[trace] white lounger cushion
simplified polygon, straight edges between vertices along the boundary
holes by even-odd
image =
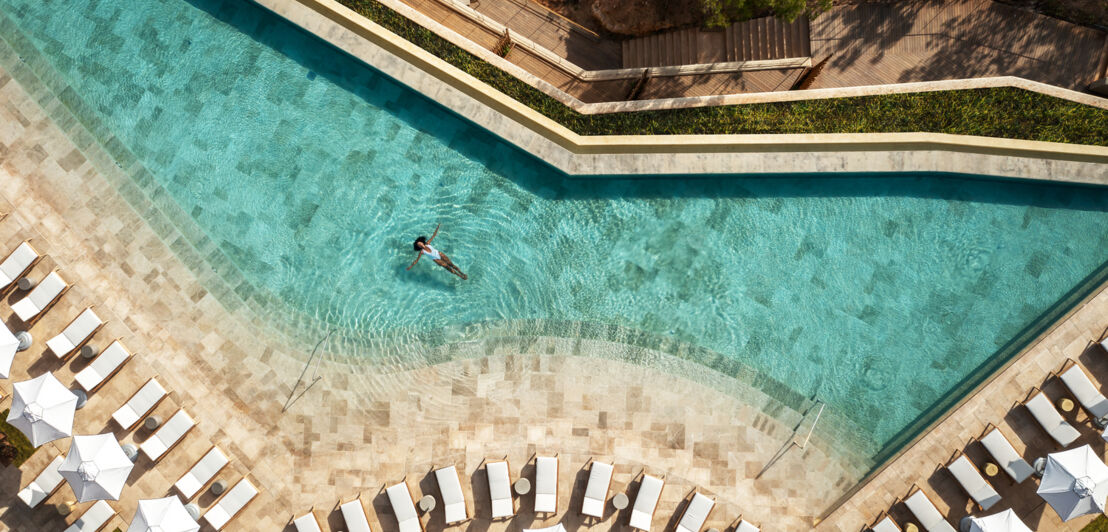
[[[385,489],[394,513],[397,518],[399,528],[399,532],[421,532],[422,528],[411,494],[406,483],[402,482]]]
[[[742,520],[739,524],[735,529],[735,532],[760,532],[759,528],[748,521]]]
[[[637,529],[648,531],[650,528],[654,512],[658,503],[664,483],[662,479],[650,475],[644,474],[632,510],[629,522],[630,526]]]
[[[18,492],[18,498],[28,505],[30,508],[34,508],[43,502],[64,480],[57,470],[64,461],[64,456],[58,456],[26,487]]]
[[[992,428],[980,441],[1002,469],[1017,483],[1021,483],[1033,474],[1034,470],[1030,464],[1020,456],[1010,442],[998,428]]]
[[[942,514],[932,503],[922,490],[917,490],[913,495],[907,498],[904,502],[915,517],[919,520],[922,527],[929,532],[956,532],[955,528],[948,522]]]
[[[676,528],[676,532],[700,532],[709,514],[714,506],[715,501],[710,498],[699,493],[695,493],[693,496]]]
[[[196,423],[184,410],[180,410],[139,446],[140,450],[152,460],[157,460],[183,437]]]
[[[467,518],[466,506],[463,492],[458,473],[455,466],[450,466],[434,471],[443,501],[444,518],[446,523],[452,523],[462,521]]]
[[[22,242],[17,248],[10,253],[0,265],[0,289],[5,289],[11,284],[17,281],[19,276],[32,264],[40,257],[37,253],[27,242]]]
[[[902,532],[902,530],[890,517],[886,516],[870,529],[873,532]]]
[[[203,518],[213,529],[220,530],[224,526],[248,504],[258,493],[257,489],[244,477],[212,507],[204,514]]]
[[[25,298],[11,305],[12,309],[22,321],[26,322],[40,313],[65,290],[67,284],[57,272],[51,272],[39,283],[33,289]]]
[[[104,350],[100,355],[96,357],[90,365],[76,374],[75,379],[85,392],[90,392],[98,386],[130,358],[131,354],[119,341],[115,341]]]
[[[1060,378],[1090,415],[1098,420],[1108,415],[1108,400],[1095,386],[1081,367],[1075,364],[1069,369],[1061,374]]]
[[[1000,500],[1000,496],[990,484],[984,479],[976,468],[965,455],[961,455],[947,466],[948,469],[963,488],[983,509],[987,510]]]
[[[322,532],[317,520],[313,512],[310,512],[293,520],[293,524],[298,532]]]
[[[214,447],[206,454],[187,472],[175,483],[175,487],[187,500],[191,498],[229,463],[229,460],[218,447]]]
[[[130,428],[146,415],[166,396],[167,392],[155,379],[151,379],[131,397],[128,401],[112,414],[112,418],[123,428]]]
[[[558,457],[536,457],[535,507],[534,511],[540,513],[556,513],[557,509]]]
[[[1065,421],[1047,397],[1042,392],[1038,392],[1024,404],[1033,416],[1044,429],[1049,434],[1063,447],[1069,445],[1081,435],[1074,427]]]
[[[61,333],[46,341],[47,347],[60,359],[70,353],[80,344],[86,341],[103,322],[91,308],[87,308],[76,317]]]
[[[602,518],[608,492],[613,472],[613,465],[594,461],[591,466],[589,478],[583,498],[581,513],[588,516]]]
[[[363,506],[359,498],[340,505],[340,510],[347,527],[348,532],[371,532],[370,526]]]
[[[504,461],[486,463],[492,510],[492,517],[496,519],[510,516],[514,514],[514,509],[511,491],[509,468],[508,463]]]
[[[97,532],[117,513],[106,501],[100,500],[89,508],[71,525],[64,532]]]

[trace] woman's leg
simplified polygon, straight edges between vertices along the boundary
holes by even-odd
[[[443,258],[433,261],[438,264],[451,273],[463,279],[463,280],[467,279],[466,275],[457,270],[445,255],[440,253]]]
[[[460,268],[455,265],[449,257],[444,254],[442,256],[446,262],[452,272],[464,280],[467,280],[468,278],[466,274],[460,270]]]

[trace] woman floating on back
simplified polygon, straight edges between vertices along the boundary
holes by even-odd
[[[460,270],[450,259],[446,254],[436,249],[430,245],[438,233],[441,224],[438,224],[434,232],[430,238],[423,236],[418,237],[413,244],[414,250],[418,252],[417,257],[407,269],[409,270],[416,265],[421,257],[426,255],[437,264],[441,266],[451,273],[459,277],[464,280],[468,279],[467,275]]]

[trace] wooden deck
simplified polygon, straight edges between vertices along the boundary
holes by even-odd
[[[730,25],[722,31],[708,31],[696,28],[670,31],[622,41],[623,68],[702,64],[809,57],[811,53],[808,20],[802,17],[790,23],[770,17],[764,17]]]
[[[1012,75],[1080,91],[1103,74],[1100,63],[1105,50],[1106,33],[1027,12],[987,0],[958,0],[946,2],[926,1],[854,5],[837,8],[811,22],[813,61],[834,55],[814,84],[814,88],[854,86]]]
[[[1011,75],[1079,91],[1105,74],[1108,39],[1107,33],[1012,8],[989,0],[912,0],[904,3],[871,3],[838,7],[806,24],[804,30],[811,38],[801,46],[816,62],[831,57],[811,88],[847,87]],[[477,0],[468,6],[510,28],[513,34],[520,35],[589,71],[640,65],[641,61],[624,57],[628,46],[622,41],[601,37],[528,0]],[[789,70],[728,73],[651,78],[639,98],[655,99],[789,90],[802,70]],[[593,82],[582,81],[526,49],[514,47],[506,59],[586,103],[625,100],[635,84],[635,79]],[[456,7],[439,0],[401,0],[487,49],[493,48],[501,36],[460,14]],[[696,62],[704,63],[713,58],[727,61],[739,56],[727,51],[726,31],[696,39]],[[761,48],[777,50],[771,41],[792,42],[795,31],[775,37],[773,33],[752,31],[748,37],[731,39],[732,45],[740,46],[742,58],[760,48],[755,40],[764,39]],[[662,55],[660,64],[688,64],[676,54]],[[709,50],[705,46],[718,41],[723,50]],[[783,48],[776,55],[793,53]],[[757,20],[746,23],[757,29]]]
[[[470,4],[477,11],[509,27],[512,33],[523,36],[586,70],[598,70],[620,68],[621,62],[620,41],[603,38],[591,31],[571,22],[548,10],[539,4],[528,0],[481,0]]]

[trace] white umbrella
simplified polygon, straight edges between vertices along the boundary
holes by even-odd
[[[79,502],[110,499],[117,500],[134,465],[121,448],[114,435],[109,433],[97,435],[78,435],[73,437],[69,452],[65,460],[58,470],[62,477],[68,482]]]
[[[971,517],[969,532],[1032,532],[1030,528],[1026,526],[1012,510],[1010,509],[993,515],[981,517]]]
[[[1108,466],[1096,454],[1088,444],[1078,448],[1048,455],[1044,473],[1037,492],[1056,512],[1065,521],[1084,515],[1104,512],[1106,499],[1108,495]]]
[[[15,383],[12,403],[7,422],[24,433],[35,447],[71,435],[77,397],[49,372],[31,380]]]
[[[144,500],[139,501],[136,513],[127,532],[198,532],[200,527],[190,515],[176,496],[171,496],[162,499]]]
[[[10,369],[19,345],[19,341],[4,324],[0,321],[0,378],[6,379],[10,377]]]

